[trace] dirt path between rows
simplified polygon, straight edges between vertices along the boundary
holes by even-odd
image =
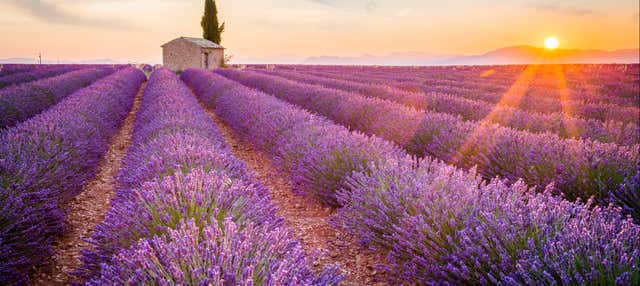
[[[220,130],[235,156],[244,161],[257,173],[259,178],[270,191],[271,198],[278,210],[278,214],[284,218],[287,226],[291,228],[296,236],[302,243],[307,253],[318,253],[317,262],[314,266],[315,270],[320,271],[326,266],[337,265],[347,275],[343,285],[384,285],[384,273],[374,267],[383,261],[369,251],[357,246],[353,240],[329,225],[329,219],[333,211],[317,202],[295,194],[292,190],[289,175],[275,168],[268,159],[268,155],[254,148],[252,144],[242,139],[212,111],[207,111]]]
[[[116,187],[116,176],[120,167],[121,162],[131,142],[134,119],[140,105],[141,96],[146,84],[144,82],[135,98],[133,108],[125,119],[124,124],[116,135],[112,138],[107,152],[100,162],[98,172],[95,178],[87,184],[82,192],[67,204],[67,231],[53,244],[54,255],[49,263],[36,269],[30,281],[30,285],[68,285],[79,282],[76,277],[69,273],[81,266],[80,251],[91,246],[84,239],[90,238],[92,231],[103,219],[110,206],[110,200]]]

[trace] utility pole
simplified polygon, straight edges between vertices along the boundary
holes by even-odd
[[[42,65],[42,55],[43,54],[39,53],[39,64]]]

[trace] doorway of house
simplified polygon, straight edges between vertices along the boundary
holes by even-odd
[[[204,67],[205,69],[209,69],[209,53],[204,53]]]

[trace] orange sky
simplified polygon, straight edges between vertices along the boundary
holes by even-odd
[[[525,44],[542,46],[546,36],[555,35],[560,39],[561,48],[606,49],[638,48],[640,31],[638,15],[639,5],[637,0],[611,1],[567,0],[563,1],[495,0],[437,1],[407,0],[277,0],[265,1],[233,0],[217,0],[221,20],[227,21],[227,30],[223,36],[223,45],[238,59],[297,58],[320,55],[353,56],[365,54],[382,55],[397,52],[428,52],[442,54],[476,54],[507,46]],[[200,22],[203,0],[0,0],[0,58],[23,57],[34,58],[40,51],[49,60],[61,59],[74,60],[109,58],[124,61],[159,61],[161,55],[160,44],[179,36],[201,36]]]

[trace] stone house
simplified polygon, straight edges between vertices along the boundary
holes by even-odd
[[[224,59],[224,47],[205,39],[200,38],[180,37],[162,45],[163,53],[163,63],[165,67],[175,71],[182,71],[194,67],[212,70],[222,66]]]

